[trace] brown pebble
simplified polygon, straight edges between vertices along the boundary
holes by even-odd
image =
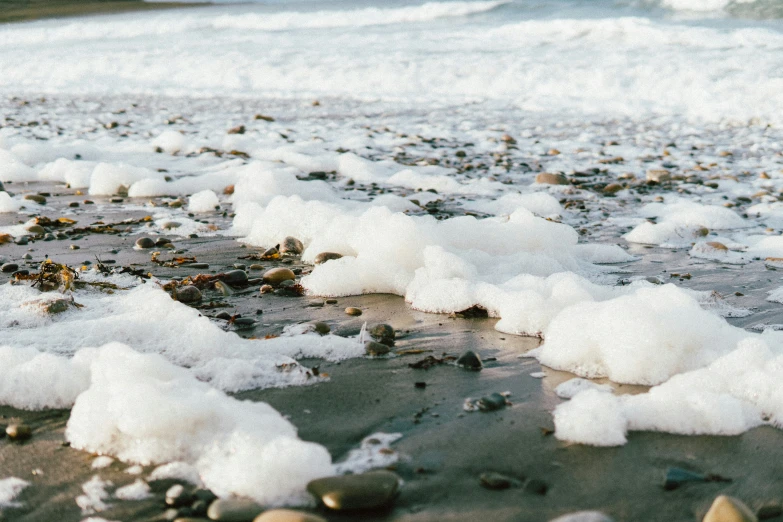
[[[541,184],[562,185],[566,185],[570,184],[568,180],[565,176],[561,174],[549,173],[540,173],[535,177],[535,182]]]
[[[314,259],[314,264],[317,265],[324,263],[330,260],[334,260],[339,259],[343,257],[341,254],[332,252],[322,252],[317,255]]]
[[[319,334],[321,335],[325,335],[329,333],[330,333],[330,327],[327,323],[318,321],[320,322],[317,322],[313,323],[314,331]]]
[[[328,522],[323,518],[313,514],[297,511],[285,509],[272,509],[256,517],[253,522]]]
[[[396,474],[388,471],[374,471],[362,474],[329,477],[313,480],[307,486],[307,490],[327,507],[334,510],[353,510],[374,509],[386,506],[396,497],[399,487],[399,479]]]
[[[724,495],[720,495],[713,502],[709,510],[703,518],[703,522],[757,522],[757,517],[742,501],[736,498]]]
[[[348,307],[344,310],[346,314],[352,316],[361,316],[362,314],[362,310],[358,308],[354,307]]]
[[[365,345],[365,352],[369,355],[374,356],[378,356],[385,355],[389,353],[390,349],[387,345],[383,344],[373,341],[368,341]]]
[[[291,280],[295,280],[296,277],[292,270],[285,268],[275,268],[265,272],[262,277],[264,283],[272,285],[278,285],[284,281]]]
[[[261,294],[265,294],[269,293],[274,292],[274,288],[270,285],[269,284],[265,284],[261,286],[259,290]]]
[[[28,425],[22,424],[12,424],[7,426],[5,431],[9,439],[16,441],[22,441],[31,438],[32,434],[32,430]]]

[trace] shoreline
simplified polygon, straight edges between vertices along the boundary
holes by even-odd
[[[26,2],[18,0],[0,3],[0,24],[15,23],[56,18],[66,18],[92,15],[115,14],[139,11],[146,11],[195,7],[212,5],[208,3],[198,3],[160,2],[152,3],[141,0],[111,0],[107,1],[93,0],[82,2],[75,0],[54,0],[46,1],[34,0]]]

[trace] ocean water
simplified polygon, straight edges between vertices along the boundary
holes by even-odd
[[[459,104],[481,102],[559,116],[577,114],[642,117],[660,115],[675,115],[712,121],[757,118],[778,121],[783,101],[783,24],[779,0],[728,2],[724,0],[595,1],[589,0],[501,0],[409,2],[323,1],[303,0],[207,6],[199,9],[25,23],[0,28],[0,92],[84,93],[99,94],[137,93],[200,96],[274,97],[331,97],[364,101],[379,100],[402,104]]]

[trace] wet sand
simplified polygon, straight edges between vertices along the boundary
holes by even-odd
[[[0,3],[0,23],[18,22],[49,18],[56,18],[137,11],[143,11],[190,7],[208,5],[203,3],[185,3],[171,2],[149,3],[142,0],[88,0],[84,1],[74,0],[5,0]]]
[[[350,296],[319,308],[309,307],[312,297],[259,296],[256,286],[251,291],[223,298],[228,307],[201,311],[211,317],[224,310],[259,319],[257,327],[236,332],[245,337],[278,334],[286,324],[317,320],[327,322],[338,335],[356,335],[364,322],[391,324],[399,334],[395,350],[404,354],[386,359],[357,359],[335,364],[311,359],[302,362],[332,376],[329,381],[303,387],[249,391],[237,394],[237,398],[268,402],[293,422],[303,439],[323,444],[338,462],[367,435],[379,432],[403,434],[391,447],[402,457],[394,469],[406,482],[390,511],[344,515],[316,511],[333,521],[386,520],[425,521],[539,521],[582,509],[599,509],[621,521],[642,520],[663,521],[700,519],[716,495],[723,493],[740,497],[753,508],[783,500],[783,432],[766,426],[736,437],[691,437],[654,433],[631,432],[627,446],[607,449],[566,444],[551,437],[553,407],[560,402],[552,389],[572,375],[543,368],[534,359],[518,357],[539,344],[536,338],[511,336],[494,330],[495,319],[464,319],[412,311],[399,296],[383,295]],[[20,444],[0,438],[0,466],[4,476],[17,476],[33,483],[18,496],[24,507],[4,510],[1,520],[76,522],[84,518],[74,501],[84,483],[97,472],[90,467],[94,456],[63,445],[69,410],[30,412],[0,406],[0,424],[22,421],[33,427],[33,439]],[[745,295],[731,298],[733,304],[758,309],[750,318],[730,320],[739,325],[781,321],[779,309],[764,300],[766,286],[776,273],[753,267],[723,269],[713,263],[694,263],[682,252],[648,248],[644,261],[619,267],[637,274],[664,276],[666,272],[691,272],[691,279],[674,280],[678,285],[701,289],[716,289],[727,295],[740,290]],[[45,254],[56,261],[74,266],[96,257],[150,272],[162,278],[200,273],[195,269],[162,267],[149,262],[149,252],[132,250],[137,235],[95,235],[80,240],[81,250],[69,250],[70,240],[39,241],[26,246],[3,244],[2,255],[16,260],[29,251],[33,257],[26,268],[34,269]],[[210,266],[210,271],[224,271],[237,263],[256,263],[238,258],[256,250],[243,248],[233,238],[175,238],[175,245]],[[112,508],[99,514],[108,520],[153,520],[163,513],[166,483],[152,484],[155,496],[143,501],[110,500]],[[426,356],[457,355],[466,349],[476,350],[486,362],[482,372],[471,372],[446,364],[423,370],[408,367]],[[670,492],[662,488],[664,472],[673,466],[732,478],[731,483],[692,483]],[[523,485],[532,479],[546,483],[545,496],[520,487],[497,492],[481,487],[478,476],[490,470],[517,478]],[[512,405],[496,412],[463,412],[464,399],[508,390]],[[56,219],[70,202],[84,200],[74,190],[37,184],[34,190],[52,193],[42,214]],[[144,214],[124,210],[122,203],[110,204],[107,198],[91,198],[105,206],[100,213],[106,223]],[[116,462],[99,473],[118,487],[131,483],[138,477],[125,473],[126,464]],[[224,227],[229,219],[216,212],[205,219]],[[349,305],[363,309],[362,317],[349,317],[343,311]],[[82,207],[78,221],[91,222],[95,216]],[[17,222],[16,215],[2,214],[0,225]],[[620,386],[617,391],[633,393],[645,388]],[[8,186],[9,191],[31,191],[34,187]],[[265,269],[280,265],[280,261],[261,261]],[[537,380],[528,374],[544,370],[546,377]],[[207,299],[222,299],[217,292],[207,292]],[[426,382],[425,389],[416,387],[415,382]],[[0,285],[11,277],[2,273]],[[142,478],[155,467],[146,466]]]

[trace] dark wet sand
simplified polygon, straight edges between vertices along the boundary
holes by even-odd
[[[135,11],[143,11],[190,7],[208,5],[203,3],[182,3],[172,2],[150,3],[138,0],[0,0],[0,23],[17,22],[48,18],[68,17],[101,14],[108,14]]]
[[[355,336],[364,322],[389,322],[399,333],[396,349],[433,350],[425,353],[378,360],[354,359],[339,364],[308,360],[330,375],[332,380],[307,387],[250,391],[238,394],[237,398],[265,401],[292,419],[302,438],[324,444],[338,462],[365,437],[378,431],[404,435],[392,447],[404,457],[395,468],[406,484],[390,512],[347,515],[321,514],[334,521],[545,521],[566,512],[599,508],[619,521],[699,521],[716,495],[723,493],[737,496],[755,509],[766,503],[783,501],[783,432],[766,426],[736,437],[691,437],[654,433],[630,433],[627,446],[607,449],[565,444],[541,431],[552,427],[551,411],[560,401],[551,390],[572,375],[543,368],[547,376],[540,380],[527,375],[542,370],[535,360],[518,356],[537,345],[538,339],[512,336],[494,331],[495,319],[459,319],[413,311],[397,296],[379,295],[339,298],[338,304],[317,308],[306,307],[311,298],[257,297],[256,291],[230,298],[228,311],[259,318],[258,327],[240,333],[245,336],[279,333],[286,324],[315,320],[327,321],[338,334]],[[0,520],[77,522],[84,519],[73,499],[81,493],[81,485],[97,472],[89,467],[94,456],[62,445],[68,410],[30,412],[0,406],[0,425],[21,419],[34,428],[33,440],[19,445],[0,438],[0,476],[17,476],[33,483],[18,497],[24,507],[5,510]],[[717,289],[727,294],[740,289],[746,296],[731,298],[733,304],[760,308],[752,317],[731,322],[744,325],[763,321],[780,323],[780,307],[763,301],[765,289],[776,275],[758,266],[724,269],[713,263],[695,264],[682,253],[648,248],[646,261],[626,266],[636,273],[665,276],[665,272],[691,272],[692,280],[673,280],[679,285],[702,289]],[[68,250],[69,240],[34,243],[28,246],[2,245],[0,254],[17,261],[30,247],[36,262],[45,255],[74,266],[97,255],[121,265],[137,263],[161,277],[192,274],[198,270],[163,268],[149,263],[149,253],[130,249],[137,236],[93,236],[79,242],[82,250]],[[216,270],[226,270],[248,253],[231,238],[175,239],[175,244]],[[151,520],[164,511],[162,490],[144,501],[111,501],[112,508],[98,515],[109,520]],[[407,366],[427,355],[457,354],[470,347],[487,360],[484,371],[473,373],[446,364],[424,371]],[[550,488],[544,496],[518,489],[491,491],[479,486],[478,475],[486,471],[496,471],[519,478],[543,480]],[[695,483],[667,493],[661,486],[665,470],[672,466],[731,477],[732,483]],[[508,390],[514,406],[492,413],[464,413],[463,399]],[[43,215],[58,217],[57,208],[85,198],[68,189],[36,185],[35,189],[53,191]],[[123,472],[127,465],[117,462],[98,473],[120,487],[137,479]],[[101,213],[107,222],[130,216],[118,205]],[[365,313],[357,318],[344,315],[345,306],[359,306]],[[15,222],[17,215],[0,215],[2,226]],[[215,214],[209,221],[226,224],[227,219]],[[427,382],[426,390],[414,387],[417,381]],[[33,190],[11,184],[9,190]],[[278,262],[260,262],[268,269]],[[413,419],[416,412],[423,412],[418,423]],[[212,316],[223,309],[202,312]],[[619,388],[633,393],[641,388]],[[142,478],[154,468],[148,465]],[[1,274],[0,285],[9,277]]]

